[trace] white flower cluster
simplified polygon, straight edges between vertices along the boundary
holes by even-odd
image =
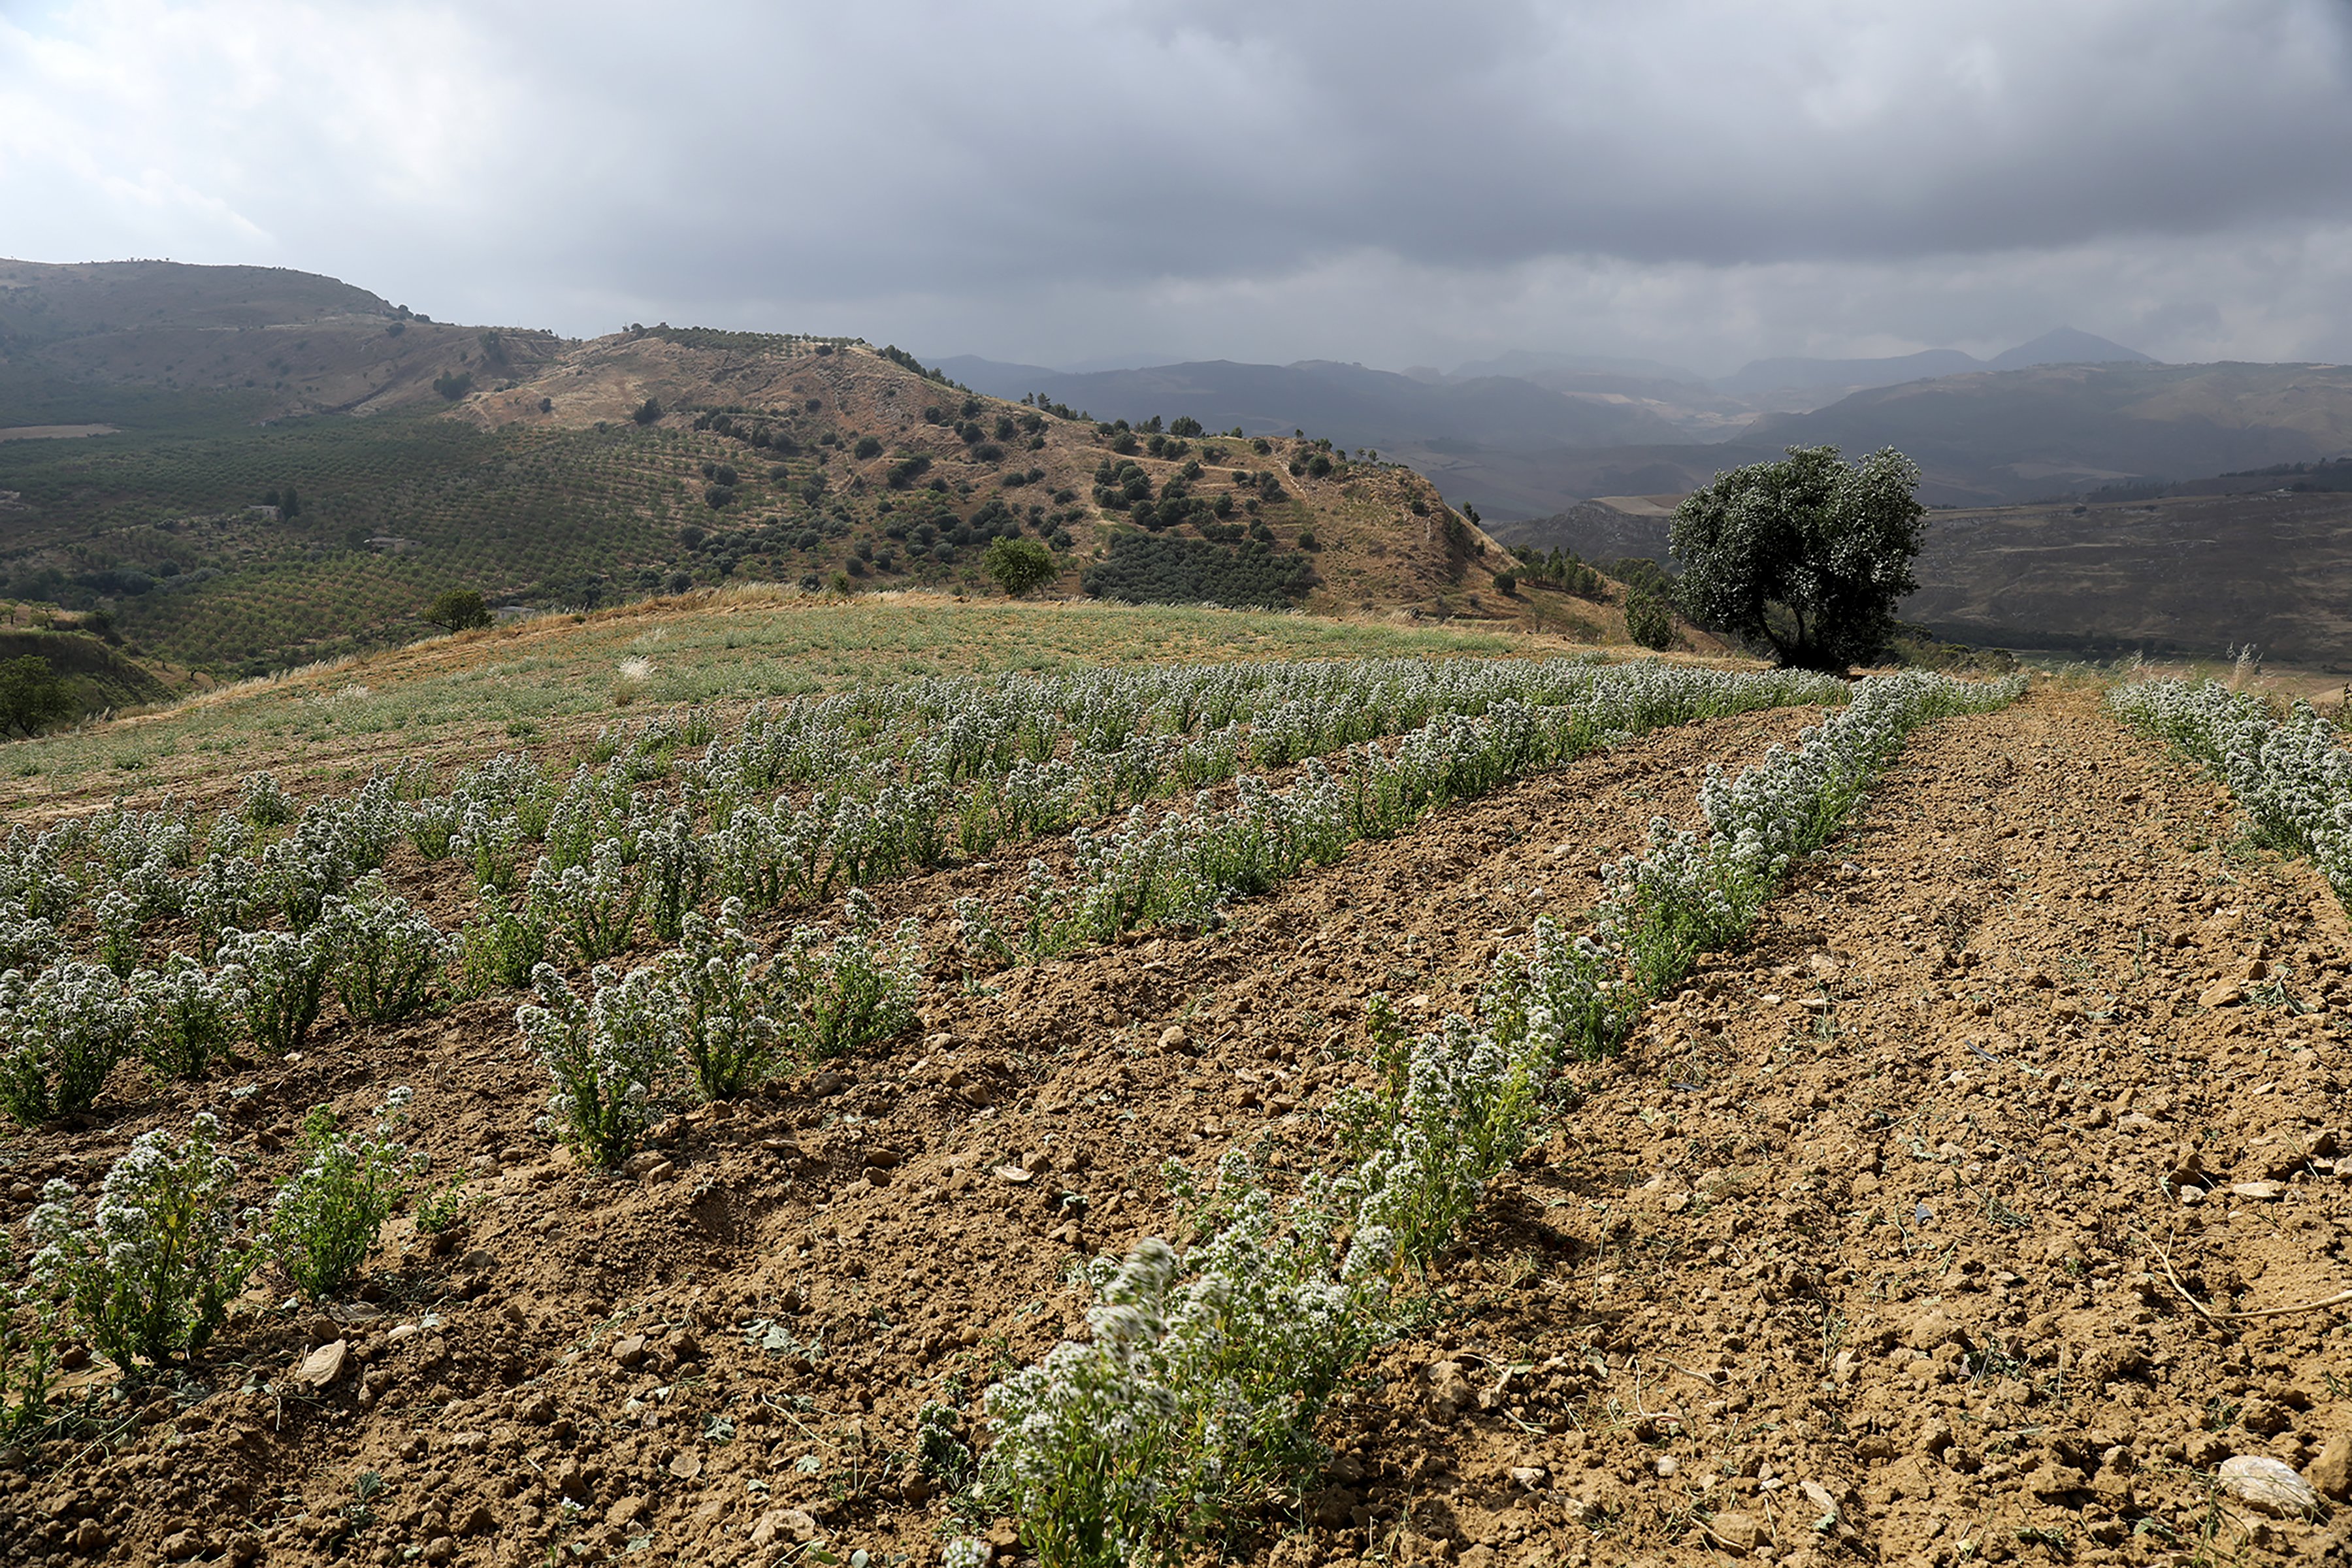
[[[2109,706],[2124,721],[2179,748],[2207,769],[2232,794],[2263,842],[2307,854],[2342,900],[2352,905],[2352,753],[2344,749],[2341,731],[2304,700],[2295,700],[2280,720],[2262,698],[2210,681],[2199,684],[2166,679],[2124,684],[2109,694]]]
[[[1088,1341],[1060,1344],[1042,1362],[992,1386],[985,1400],[995,1439],[988,1458],[988,1484],[1023,1517],[1026,1542],[1050,1568],[1170,1560],[1184,1543],[1216,1540],[1319,1458],[1312,1425],[1343,1375],[1387,1331],[1389,1237],[1376,1226],[1362,1226],[1342,1249],[1328,1212],[1305,1204],[1285,1219],[1244,1158],[1228,1155],[1214,1194],[1190,1194],[1190,1173],[1173,1167],[1171,1181],[1193,1199],[1185,1216],[1209,1237],[1181,1258],[1165,1240],[1147,1237],[1118,1266],[1099,1258],[1088,1274],[1097,1301],[1087,1311]]]
[[[144,1022],[137,996],[106,966],[69,960],[45,970],[27,983],[20,972],[0,973],[0,1108],[26,1126],[89,1109],[114,1067],[136,1051]]]
[[[591,971],[589,995],[577,994],[556,969],[541,963],[532,977],[541,1003],[518,1009],[517,1022],[524,1040],[548,1068],[554,1086],[541,1127],[595,1163],[616,1164],[634,1152],[658,1114],[656,1095],[673,1068],[679,1030],[679,998],[659,972],[646,967],[623,977],[603,964]]]
[[[593,847],[585,861],[558,870],[551,858],[541,858],[527,886],[527,899],[546,910],[554,927],[570,941],[583,963],[594,963],[625,951],[633,938],[644,891],[617,839],[606,839]]]
[[[331,899],[319,930],[338,997],[353,1020],[370,1023],[396,1022],[425,1008],[435,984],[457,952],[457,940],[441,933],[424,914],[387,890],[379,876],[357,883],[352,899]]]

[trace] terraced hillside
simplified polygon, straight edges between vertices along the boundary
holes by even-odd
[[[2227,694],[1874,682],[1554,659],[1135,668],[849,687],[762,713],[667,711],[540,752],[295,792],[256,780],[193,818],[141,800],[9,841],[7,939],[55,975],[7,995],[5,1099],[29,1123],[0,1144],[0,1221],[62,1249],[21,1280],[20,1347],[55,1322],[62,1377],[0,1458],[0,1560],[927,1562],[1075,1564],[1204,1551],[1275,1564],[2330,1560],[2352,1480],[2342,1080],[2352,929],[2304,848],[2340,876],[2324,797],[2352,784],[2328,731]],[[322,1279],[281,1217],[195,1351],[184,1323],[108,1359],[101,1293],[40,1321],[100,1179],[143,1132],[186,1138],[217,1117],[225,1257],[258,1237],[232,1217],[299,1171],[379,1170],[406,1187],[355,1271]],[[67,1081],[54,1022],[69,986],[87,1019],[123,1018],[112,1071]],[[316,963],[320,1011],[296,1028],[264,980]],[[433,1157],[422,1177],[365,1132],[397,1085],[414,1091],[389,1138]],[[211,984],[228,1021],[191,1059],[186,1017]],[[2231,763],[2228,795],[2156,736]]]

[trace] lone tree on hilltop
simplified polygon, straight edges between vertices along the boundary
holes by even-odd
[[[0,734],[30,736],[72,715],[76,706],[67,684],[44,656],[29,655],[0,662]]]
[[[453,633],[489,626],[493,618],[484,596],[478,589],[452,589],[436,595],[425,613],[424,619]]]
[[[1685,615],[1771,648],[1782,666],[1841,672],[1878,654],[1895,629],[1895,605],[1917,585],[1909,569],[1922,544],[1925,511],[1915,494],[1920,477],[1916,464],[1889,447],[1849,466],[1834,447],[1789,447],[1786,459],[1719,473],[1712,484],[1686,498],[1675,510],[1669,547],[1686,564],[1676,593]]]
[[[999,537],[990,542],[983,555],[982,571],[1009,595],[1017,597],[1059,576],[1060,567],[1047,545],[1037,541],[1024,538]]]

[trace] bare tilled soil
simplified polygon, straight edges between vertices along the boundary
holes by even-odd
[[[1236,1551],[1283,1566],[1452,1561],[1466,1568],[1633,1562],[2317,1561],[2346,1551],[2340,1521],[2268,1515],[2220,1486],[2222,1460],[2269,1457],[2340,1501],[2352,1467],[2352,1302],[2308,1309],[2347,1288],[2342,1037],[2352,931],[2309,868],[2245,848],[2219,792],[2098,714],[2091,696],[2042,690],[2019,708],[1923,731],[1828,861],[1802,868],[1747,952],[1709,960],[1614,1062],[1570,1068],[1556,1132],[1489,1191],[1475,1234],[1438,1271],[1422,1331],[1380,1353],[1326,1419],[1334,1458],[1318,1487]],[[442,1167],[472,1165],[482,1203],[454,1239],[392,1225],[360,1301],[288,1313],[259,1291],[188,1378],[93,1399],[101,1422],[0,1470],[0,1561],[531,1562],[629,1555],[695,1564],[936,1557],[943,1534],[973,1532],[1022,1557],[1013,1521],[961,1517],[911,1468],[917,1410],[950,1405],[977,1442],[986,1384],[1080,1329],[1070,1265],[1169,1226],[1161,1163],[1254,1148],[1278,1180],[1328,1156],[1331,1099],[1360,1072],[1366,998],[1386,991],[1411,1017],[1468,1008],[1492,956],[1545,911],[1572,922],[1654,813],[1686,819],[1704,764],[1741,765],[1807,717],[1778,712],[1665,731],[1436,818],[1242,906],[1223,932],[1157,935],[969,984],[941,966],[919,1031],[865,1058],[678,1120],[624,1178],[582,1172],[533,1131],[546,1080],[518,1042],[509,997],[391,1031],[326,1030],[309,1054],[105,1123],[0,1145],[0,1215],[17,1227],[49,1175],[90,1187],[137,1131],[215,1108],[259,1192],[289,1165],[300,1113],[319,1100],[357,1114],[398,1082],[416,1088],[415,1132]],[[947,900],[1017,883],[1015,858],[877,890],[886,912],[925,915],[942,952]]]

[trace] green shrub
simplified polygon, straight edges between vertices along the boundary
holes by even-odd
[[[55,1310],[30,1279],[20,1278],[10,1240],[5,1230],[0,1230],[0,1440],[28,1440],[47,1425],[58,1373],[58,1326]]]
[[[710,880],[713,859],[691,813],[680,807],[643,840],[643,890],[649,923],[657,940],[673,942],[680,939],[687,915],[700,904]]]
[[[59,1180],[49,1183],[30,1223],[37,1247],[31,1270],[37,1284],[62,1300],[73,1327],[99,1353],[129,1373],[142,1358],[156,1364],[194,1356],[209,1342],[258,1258],[249,1236],[252,1214],[238,1211],[235,1198],[236,1166],[217,1150],[218,1122],[200,1112],[184,1142],[159,1129],[142,1135],[108,1173],[94,1213],[87,1222],[78,1220],[71,1205],[75,1189]]]
[[[1662,651],[1671,647],[1676,640],[1673,612],[1666,603],[1654,595],[1636,590],[1629,593],[1625,605],[1625,617],[1628,634],[1637,645],[1654,651]]]
[[[73,716],[76,707],[69,687],[44,657],[35,654],[0,661],[0,735],[17,734],[29,736]]]
[[[299,813],[299,805],[272,773],[263,772],[248,775],[242,781],[237,814],[246,823],[257,827],[275,826],[292,821]]]
[[[340,1131],[330,1107],[314,1106],[303,1127],[307,1163],[279,1188],[268,1222],[267,1251],[303,1297],[314,1300],[334,1294],[354,1278],[376,1242],[383,1222],[408,1194],[412,1178],[422,1170],[425,1159],[396,1140],[405,1122],[411,1090],[402,1086],[389,1090],[373,1134],[354,1141]]]
[[[439,594],[431,602],[423,617],[429,624],[440,626],[452,633],[490,626],[493,617],[484,595],[477,589],[451,589]]]
[[[982,558],[982,570],[1008,596],[1020,596],[1058,576],[1061,568],[1049,547],[1034,540],[1000,537],[991,542]]]

